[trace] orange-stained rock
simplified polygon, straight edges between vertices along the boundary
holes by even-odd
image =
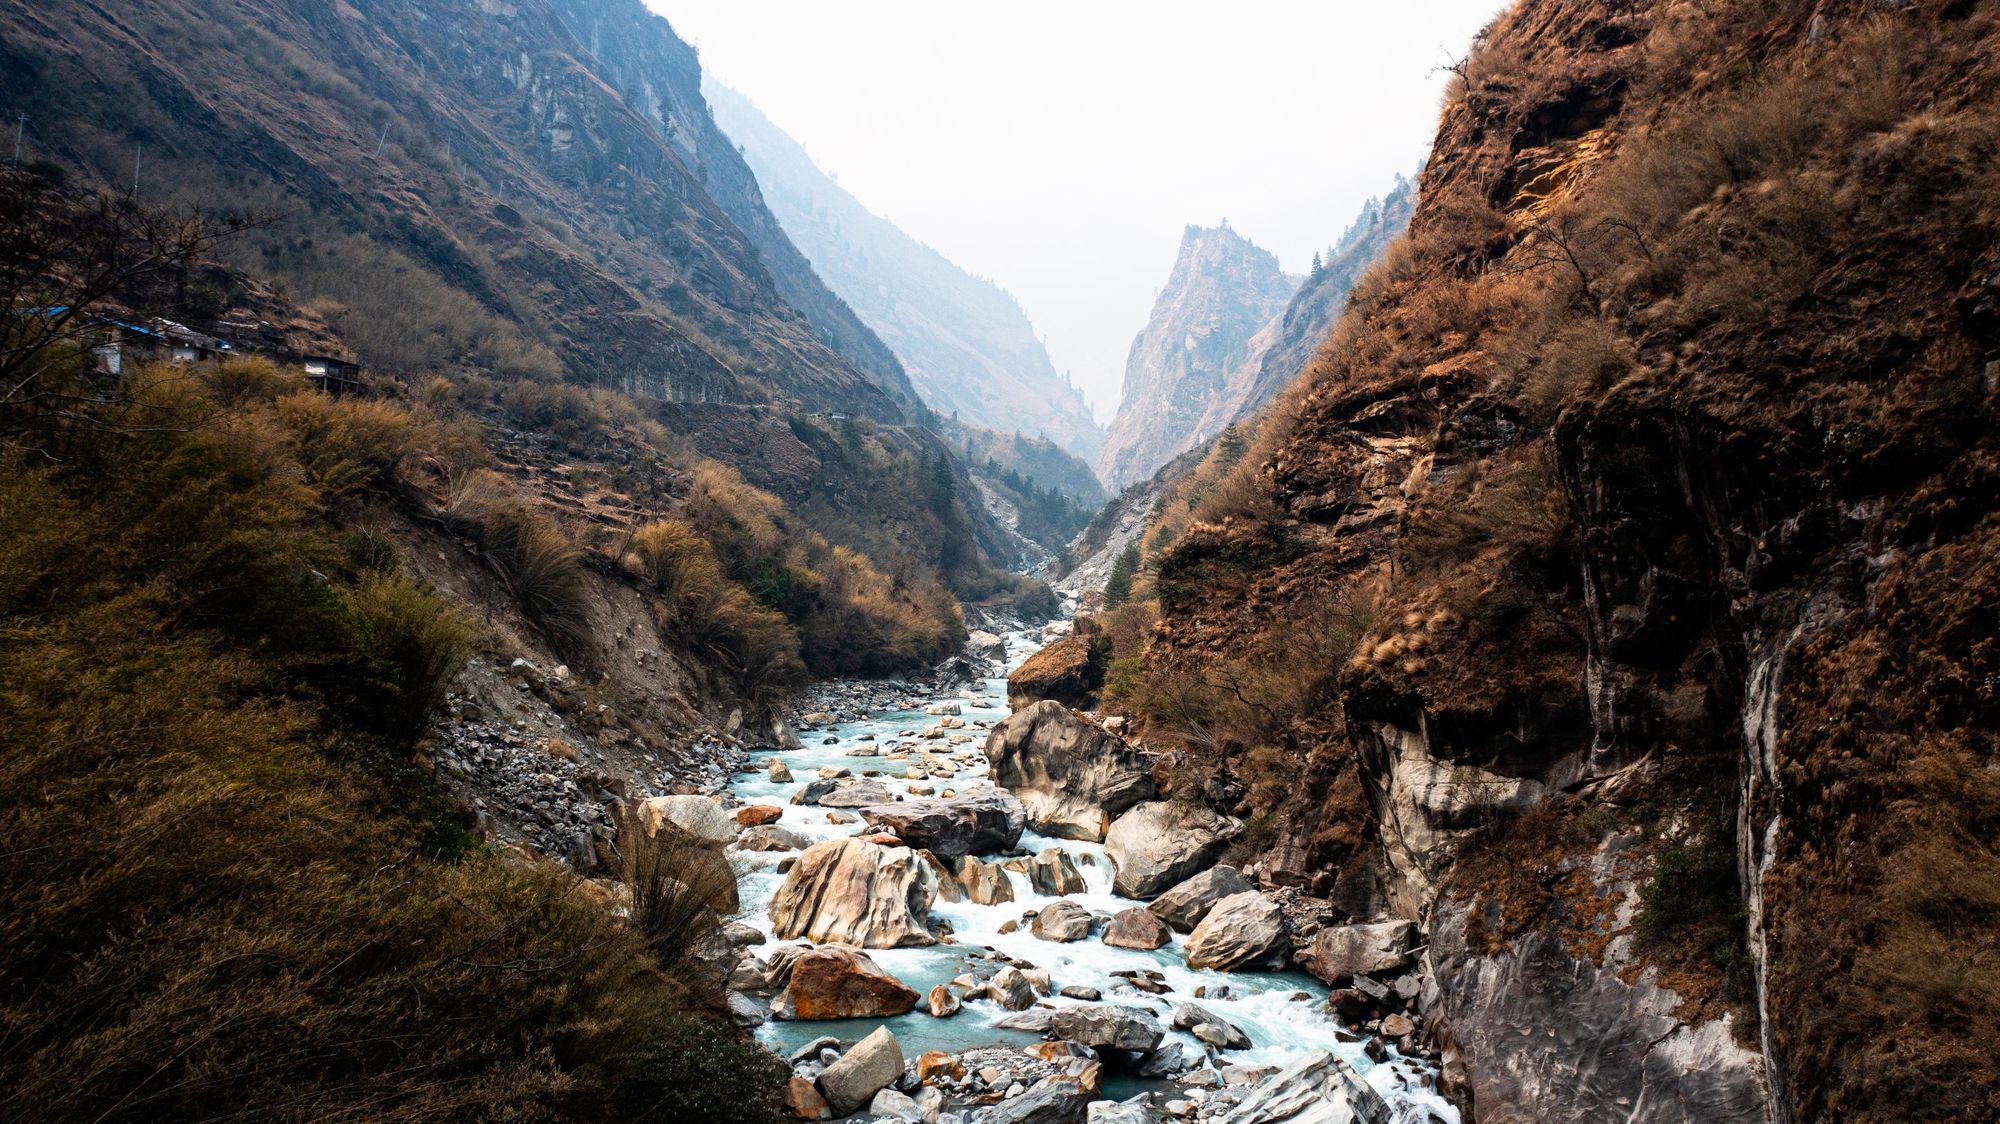
[[[788,985],[771,1006],[776,1017],[803,1020],[888,1017],[907,1013],[916,1006],[920,994],[876,965],[866,954],[847,946],[829,945],[800,953],[793,962]]]
[[[919,1080],[926,1084],[935,1084],[939,1077],[957,1080],[964,1078],[967,1071],[963,1061],[951,1053],[934,1049],[919,1056],[916,1063],[916,1071]]]
[[[783,811],[781,807],[769,805],[750,805],[738,810],[736,814],[736,821],[743,826],[759,826],[774,823],[781,818]]]
[[[808,1120],[829,1120],[832,1115],[830,1107],[810,1079],[794,1075],[788,1081],[784,1099],[784,1107],[787,1114],[794,1118]]]

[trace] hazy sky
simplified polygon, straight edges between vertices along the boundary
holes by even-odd
[[[996,280],[1023,304],[1060,369],[1071,372],[1103,419],[1115,408],[1128,349],[1172,265],[1184,225],[1223,220],[1300,272],[1397,173],[1415,168],[1433,136],[1443,79],[1438,71],[1503,4],[1503,0],[1407,0],[1384,4],[1339,0],[1015,0],[1007,4],[914,0],[645,0],[697,46],[708,71],[750,98],[862,202],[972,272]]]

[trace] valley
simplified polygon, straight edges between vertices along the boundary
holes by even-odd
[[[1309,83],[1229,35],[1270,13],[1076,12],[1022,60],[1000,49],[1025,13],[795,11],[750,30],[694,0],[60,0],[0,5],[0,102],[16,132],[0,174],[0,980],[0,1117],[25,1124],[221,1120],[948,1124],[1785,1124],[2000,1120],[2000,53],[2000,0],[1434,2],[1475,33],[1438,68],[1424,10],[1289,13],[1330,34]],[[1441,101],[1423,135],[1381,140],[1410,98]]]

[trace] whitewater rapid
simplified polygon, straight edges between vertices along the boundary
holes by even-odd
[[[922,994],[968,971],[967,953],[984,945],[1048,972],[1056,990],[1069,985],[1096,988],[1107,1002],[1152,1008],[1164,1015],[1151,996],[1113,989],[1124,982],[1114,971],[1150,970],[1160,972],[1172,991],[1157,997],[1168,1005],[1192,1001],[1241,1028],[1253,1042],[1251,1048],[1222,1052],[1216,1065],[1281,1065],[1309,1049],[1326,1049],[1345,1059],[1390,1103],[1397,1124],[1420,1124],[1435,1119],[1458,1124],[1459,1114],[1435,1091],[1432,1067],[1393,1055],[1381,1064],[1367,1057],[1363,1036],[1347,1030],[1325,1008],[1325,985],[1302,972],[1225,972],[1189,969],[1184,962],[1185,933],[1155,951],[1106,946],[1096,935],[1065,944],[1035,938],[1021,917],[1058,899],[1034,892],[1024,874],[1008,871],[1015,901],[991,906],[937,901],[931,912],[949,923],[956,944],[869,951],[870,958]],[[969,741],[956,746],[911,735],[940,721],[920,708],[890,711],[808,732],[803,749],[756,751],[750,760],[758,772],[739,774],[730,790],[746,803],[781,806],[780,825],[811,842],[868,832],[866,823],[829,823],[831,809],[790,804],[791,796],[823,767],[846,767],[858,777],[873,769],[890,792],[907,797],[912,782],[964,794],[990,785],[982,748],[987,728],[1008,716],[1005,676],[979,681],[963,692],[924,703],[958,703]],[[937,1020],[919,1010],[895,1018],[767,1023],[759,1033],[772,1048],[786,1053],[822,1035],[856,1040],[881,1025],[890,1026],[908,1058],[926,1051],[1040,1041],[1038,1033],[993,1028],[992,1021],[1009,1013],[989,999],[973,999],[957,1015]],[[1067,897],[1094,913],[1109,913],[1144,904],[1112,893],[1112,871],[1102,845],[1043,837],[1030,830],[1019,841],[1023,854],[1058,846],[1070,854],[1087,887]],[[799,852],[736,852],[743,910],[737,919],[773,937],[768,905],[784,878],[776,867]],[[904,770],[918,750],[953,758],[960,771],[952,778],[905,779]],[[1016,667],[1038,647],[1026,633],[1006,633],[1006,668]],[[858,745],[871,744],[884,754],[899,743],[913,750],[909,761],[849,755]],[[1108,1080],[1105,1095],[1116,1098],[1163,1082]],[[795,778],[791,783],[772,784],[765,769],[772,756],[783,758]],[[1204,1047],[1188,1032],[1169,1032],[1168,1041],[1181,1041],[1189,1058],[1201,1058]],[[1042,1000],[1057,1007],[1080,1002],[1055,995]],[[1228,987],[1232,998],[1214,998],[1218,987]],[[1011,920],[1019,925],[1011,934],[999,930]]]

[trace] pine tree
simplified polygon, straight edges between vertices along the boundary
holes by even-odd
[[[1114,562],[1104,588],[1104,605],[1106,609],[1115,609],[1130,598],[1134,579],[1140,563],[1140,547],[1136,538],[1129,543]]]

